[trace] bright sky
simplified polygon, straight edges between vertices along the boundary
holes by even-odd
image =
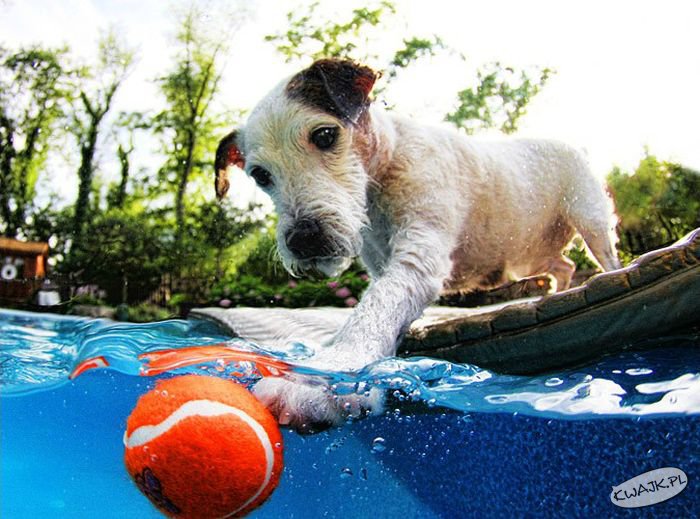
[[[439,35],[449,46],[466,55],[472,67],[494,60],[520,67],[536,65],[551,67],[558,72],[532,103],[520,124],[519,135],[555,138],[586,149],[596,172],[603,175],[615,164],[631,170],[647,147],[661,159],[677,161],[700,171],[700,47],[697,36],[700,6],[696,1],[596,0],[559,1],[484,0],[394,0],[399,10],[393,25],[382,38],[396,46],[402,37]],[[173,27],[172,3],[155,0],[0,0],[0,43],[11,47],[38,42],[48,45],[69,44],[75,52],[88,58],[94,55],[99,30],[114,24],[130,44],[138,47],[138,64],[116,100],[116,110],[147,110],[160,108],[158,93],[151,80],[168,68]],[[263,36],[285,28],[285,13],[299,3],[274,0],[241,2],[249,12],[247,23],[231,35],[231,52],[226,65],[223,102],[227,107],[249,109],[274,84],[299,66],[286,65]],[[445,57],[424,62],[412,72],[406,72],[392,89],[398,110],[435,123],[453,107],[456,92],[468,80],[458,60]],[[348,5],[364,5],[368,2],[323,1],[322,5],[334,13],[348,12]],[[143,163],[157,169],[160,158],[144,156]],[[216,19],[216,9],[212,6],[212,25]]]

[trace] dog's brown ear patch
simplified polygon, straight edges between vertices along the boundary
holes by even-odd
[[[314,62],[311,66],[292,77],[286,88],[287,94],[292,98],[319,109],[336,117],[345,122],[355,123],[370,104],[369,95],[375,82],[379,75],[368,67],[360,65],[348,60],[326,59]]]
[[[243,168],[245,164],[245,159],[237,143],[238,132],[235,130],[221,140],[217,148],[215,160],[215,189],[217,198],[221,199],[225,196],[230,186],[228,175],[228,167],[234,165]]]

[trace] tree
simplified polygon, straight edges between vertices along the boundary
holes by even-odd
[[[98,240],[85,240],[79,249],[73,248],[61,267],[62,271],[72,275],[80,284],[96,284],[107,291],[109,301],[113,303],[123,303],[143,300],[159,285],[161,277],[168,270],[168,230],[156,214],[147,214],[135,206],[120,210],[109,210],[95,215],[90,224],[90,231],[100,238]]]
[[[79,184],[77,197],[74,208],[74,220],[73,224],[74,246],[82,246],[85,224],[89,213],[90,195],[94,187],[93,182],[95,167],[95,157],[98,138],[103,120],[111,108],[114,96],[128,74],[133,60],[133,52],[118,40],[114,32],[109,32],[99,40],[98,64],[93,71],[87,68],[81,70],[79,76],[79,92],[76,100],[77,104],[73,113],[73,125],[72,132],[77,140],[80,151],[80,161],[78,169]]]
[[[458,105],[454,111],[445,116],[445,120],[471,134],[480,130],[496,128],[506,134],[515,133],[519,119],[525,114],[525,107],[546,83],[552,73],[551,68],[535,69],[536,78],[531,78],[529,74],[523,70],[517,71],[512,67],[504,67],[496,61],[477,71],[477,81],[474,87],[463,89],[457,93]]]
[[[36,184],[39,173],[45,162],[54,130],[64,114],[67,93],[65,81],[66,70],[64,64],[66,49],[43,49],[37,46],[11,53],[0,47],[0,216],[0,232],[9,237],[15,237],[22,230],[28,210],[34,198]]]
[[[607,178],[609,188],[615,200],[617,213],[620,219],[618,230],[620,237],[619,248],[628,258],[672,243],[700,225],[700,173],[675,163],[659,161],[656,157],[647,153],[634,172],[630,174],[616,167],[610,173]]]
[[[401,71],[425,56],[433,56],[440,51],[449,50],[438,36],[427,38],[414,36],[403,40],[391,59],[385,60],[371,51],[368,33],[372,30],[382,30],[386,18],[396,14],[394,3],[383,1],[373,7],[358,8],[351,11],[349,19],[339,22],[321,16],[318,11],[319,2],[312,3],[302,12],[291,11],[287,15],[289,26],[287,31],[265,37],[266,41],[273,42],[286,61],[327,58],[347,58],[381,68],[384,73],[375,91],[376,95],[382,93]],[[445,116],[445,120],[471,134],[484,129],[496,128],[505,133],[512,133],[517,130],[517,122],[525,113],[526,106],[545,84],[553,72],[551,69],[534,67],[532,72],[520,70],[494,62],[477,69],[475,85],[457,92],[457,105],[454,111]],[[466,58],[460,54],[461,61],[466,64]]]
[[[284,56],[287,62],[307,59],[316,60],[322,58],[354,57],[365,62],[378,59],[376,55],[367,53],[366,45],[361,50],[359,41],[369,28],[380,27],[386,14],[392,14],[397,12],[392,2],[383,1],[374,8],[365,7],[352,10],[350,19],[342,23],[323,18],[318,14],[319,1],[308,4],[306,12],[292,11],[287,13],[289,28],[285,32],[265,36],[265,40],[276,43],[276,50]]]
[[[220,201],[215,201],[202,204],[198,207],[196,220],[205,244],[214,249],[215,263],[215,277],[221,279],[224,274],[223,264],[225,251],[243,239],[254,230],[259,229],[264,225],[264,220],[255,217],[259,206],[252,204],[245,210],[234,207],[230,202]]]
[[[123,112],[119,114],[113,130],[113,138],[117,144],[117,156],[120,167],[120,179],[118,183],[112,186],[107,196],[108,207],[118,209],[123,208],[127,197],[127,189],[132,175],[131,156],[135,149],[135,136],[137,131],[142,131],[150,129],[146,116],[140,112]]]
[[[205,25],[205,14],[193,5],[182,18],[176,40],[178,46],[173,70],[158,80],[161,90],[167,102],[168,108],[156,116],[154,121],[156,130],[163,136],[168,160],[159,173],[163,183],[174,191],[175,227],[175,254],[180,255],[185,252],[182,246],[186,219],[185,208],[185,196],[188,185],[195,175],[211,168],[211,157],[216,144],[216,131],[220,125],[210,113],[211,104],[217,93],[221,76],[220,66],[225,48],[223,39],[211,39]]]
[[[422,57],[435,54],[437,50],[444,49],[444,45],[438,37],[427,38],[411,37],[402,41],[403,46],[397,49],[390,60],[371,51],[370,33],[379,33],[385,26],[385,20],[396,13],[396,7],[392,2],[383,1],[374,6],[353,9],[348,19],[340,22],[325,18],[318,12],[319,2],[310,3],[305,12],[291,11],[286,15],[290,26],[287,31],[265,36],[265,40],[274,43],[277,51],[285,57],[285,61],[312,61],[324,58],[350,59],[384,69],[384,73],[375,89],[376,93],[384,91],[388,83],[397,77],[399,70],[404,69]]]

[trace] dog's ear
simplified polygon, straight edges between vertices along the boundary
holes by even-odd
[[[245,159],[237,143],[239,131],[235,130],[220,141],[216,152],[215,161],[215,190],[218,199],[222,199],[226,194],[230,186],[228,175],[228,167],[234,165],[243,168],[245,164]]]
[[[369,95],[379,75],[368,67],[360,65],[348,60],[325,59],[314,62],[311,66],[292,77],[286,88],[287,94],[291,97],[339,118],[345,122],[355,123],[370,104]]]

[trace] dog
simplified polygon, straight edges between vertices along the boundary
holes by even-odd
[[[580,153],[558,142],[533,140],[475,141],[452,128],[422,125],[371,102],[370,94],[378,75],[372,69],[348,60],[322,59],[277,85],[251,112],[246,125],[224,137],[217,148],[215,189],[219,199],[229,190],[229,166],[240,166],[272,200],[279,217],[276,240],[285,268],[295,276],[314,269],[331,277],[342,273],[358,255],[368,270],[372,282],[346,323],[312,361],[316,367],[345,371],[358,370],[377,360],[395,355],[397,343],[415,319],[443,292],[496,286],[510,279],[548,273],[555,279],[557,291],[568,288],[575,266],[562,253],[578,231],[595,260],[605,270],[620,268],[616,251],[615,216],[612,202]],[[259,381],[252,390],[276,415],[280,423],[304,431],[322,424],[340,424],[346,417],[382,411],[382,396],[376,389],[361,395],[334,396],[327,388],[271,378]]]

